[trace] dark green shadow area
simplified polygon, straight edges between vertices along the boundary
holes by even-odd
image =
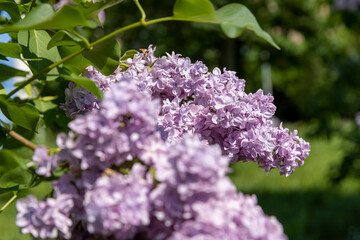
[[[305,192],[293,192],[285,193],[277,192],[257,194],[259,204],[263,209],[266,214],[276,216],[279,221],[283,224],[284,230],[290,240],[315,240],[322,239],[345,240],[356,240],[360,239],[360,194],[345,196],[339,196],[338,194],[325,191],[307,191]]]

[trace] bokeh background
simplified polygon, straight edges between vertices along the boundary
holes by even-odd
[[[283,225],[289,239],[299,240],[304,239],[310,240],[323,239],[360,240],[360,147],[360,64],[360,0],[245,0],[241,1],[219,0],[211,0],[216,8],[232,2],[242,3],[252,11],[263,29],[270,33],[282,50],[277,50],[247,30],[239,39],[227,39],[216,25],[177,22],[163,23],[129,31],[116,37],[122,44],[122,50],[145,48],[151,44],[157,47],[157,57],[171,51],[190,57],[192,61],[201,60],[211,69],[218,67],[236,71],[237,76],[246,80],[246,92],[253,92],[260,88],[274,95],[277,108],[275,121],[280,121],[291,130],[298,129],[300,136],[310,142],[312,150],[304,165],[296,169],[295,173],[288,177],[280,176],[278,171],[274,170],[268,175],[254,163],[237,163],[232,166],[233,171],[230,175],[239,190],[249,194],[256,194],[260,203],[267,215],[275,215]],[[138,20],[140,16],[131,0],[106,10],[104,29],[99,29],[93,34],[94,39],[117,28]],[[0,216],[0,240],[29,239],[29,236],[20,236],[15,225],[15,209],[14,204]],[[149,19],[171,15],[173,1],[146,0],[141,1]],[[49,185],[44,184],[33,193],[40,198],[49,193]],[[3,195],[0,200],[1,204],[9,197]],[[23,197],[30,192],[22,192]]]

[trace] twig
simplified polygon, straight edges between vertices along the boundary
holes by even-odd
[[[33,150],[35,150],[37,147],[37,145],[36,145],[19,134],[14,131],[2,126],[3,130],[12,137],[24,145],[28,147]]]

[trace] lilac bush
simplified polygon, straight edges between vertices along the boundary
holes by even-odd
[[[71,131],[67,134],[58,134],[57,143],[61,150],[57,154],[50,156],[44,147],[37,147],[31,165],[37,165],[38,174],[48,177],[58,166],[69,170],[53,183],[54,197],[39,202],[32,197],[18,201],[17,223],[23,233],[30,233],[36,238],[83,239],[101,238],[116,239],[220,239],[287,239],[279,222],[273,217],[266,216],[257,202],[256,197],[237,193],[235,186],[227,176],[230,171],[229,163],[239,161],[256,161],[267,173],[273,168],[280,168],[280,173],[289,176],[297,166],[302,165],[310,150],[309,144],[297,136],[297,131],[290,132],[281,125],[275,128],[271,119],[276,109],[271,95],[264,95],[261,90],[248,94],[244,91],[245,81],[236,77],[235,72],[215,68],[211,73],[201,61],[193,62],[174,53],[158,58],[154,56],[155,49],[150,46],[148,50],[144,50],[126,61],[127,69],[119,68],[111,76],[104,76],[92,67],[88,67],[85,75],[94,81],[105,94],[101,102],[85,89],[69,85],[66,101],[63,107],[74,120],[69,124]]]

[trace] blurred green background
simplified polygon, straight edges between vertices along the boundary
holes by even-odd
[[[256,194],[259,202],[266,214],[276,216],[282,224],[289,239],[336,239],[353,240],[360,239],[360,129],[355,120],[355,116],[360,110],[360,5],[350,8],[343,8],[332,0],[245,0],[241,1],[211,0],[216,8],[232,2],[245,4],[254,14],[263,28],[272,35],[281,48],[280,52],[247,30],[239,39],[227,39],[216,25],[172,22],[153,25],[146,28],[132,30],[116,37],[122,42],[122,50],[146,48],[150,43],[157,47],[156,56],[173,51],[189,57],[194,61],[201,60],[211,69],[215,67],[226,68],[237,72],[237,76],[246,80],[246,92],[252,92],[263,87],[274,95],[277,108],[276,117],[285,122],[286,127],[299,130],[299,135],[311,143],[310,157],[305,160],[305,164],[288,177],[280,176],[278,171],[272,170],[268,177],[255,163],[237,163],[232,166],[233,171],[230,175],[239,190],[249,194]],[[135,6],[130,0],[106,11],[106,21],[103,29],[96,30],[94,39],[119,27],[140,19]],[[0,217],[0,239],[9,240],[30,238],[19,234],[15,224],[15,207],[13,203]],[[143,0],[142,4],[147,13],[148,19],[170,15],[174,1]],[[49,192],[49,186],[45,184],[35,192],[40,199]],[[3,204],[10,196],[1,196],[0,203]],[[29,193],[23,192],[23,196]]]

